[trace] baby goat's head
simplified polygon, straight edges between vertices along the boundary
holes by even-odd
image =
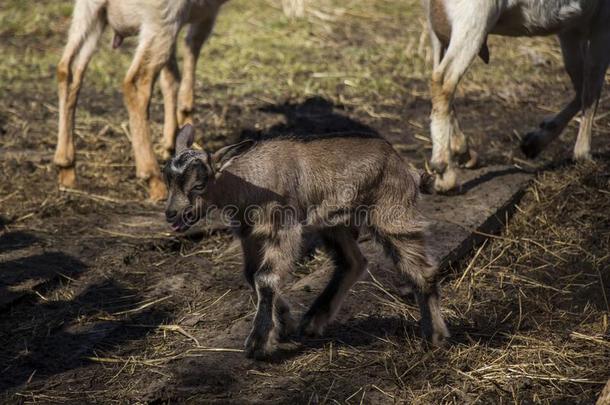
[[[166,220],[170,223],[173,230],[179,232],[184,231],[197,222],[203,216],[205,207],[205,193],[209,183],[214,178],[214,170],[212,166],[212,156],[205,151],[191,149],[194,139],[195,132],[193,127],[187,124],[179,132],[176,141],[175,155],[166,165],[163,170],[164,177],[169,191],[166,207]]]
[[[234,145],[230,145],[222,148],[213,154],[204,151],[192,149],[195,132],[191,125],[187,124],[180,131],[176,139],[175,155],[166,165],[163,170],[164,177],[169,191],[166,207],[166,219],[171,225],[173,230],[178,232],[185,231],[203,217],[209,207],[206,203],[209,196],[209,187],[226,167],[246,149],[255,143],[251,140],[247,140]]]

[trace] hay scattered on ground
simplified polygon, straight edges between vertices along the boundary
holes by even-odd
[[[422,350],[415,305],[400,298],[378,262],[371,279],[356,285],[341,316],[323,339],[291,344],[281,361],[265,364],[245,360],[239,351],[253,316],[254,301],[240,274],[240,256],[227,233],[213,232],[193,240],[174,237],[150,218],[161,215],[161,207],[136,202],[146,197],[145,186],[135,178],[119,84],[130,62],[132,41],[116,52],[109,50],[110,34],[89,68],[77,116],[77,156],[81,187],[77,192],[58,193],[50,159],[55,142],[56,116],[54,71],[69,22],[72,1],[40,1],[35,9],[22,0],[6,0],[0,10],[0,89],[0,247],[0,266],[30,271],[25,284],[52,273],[54,280],[34,289],[0,315],[0,401],[31,403],[180,401],[265,401],[311,403],[516,403],[520,402],[591,403],[610,374],[608,311],[610,276],[610,166],[607,153],[592,164],[559,167],[540,174],[504,231],[447,272],[442,286],[444,307],[453,336],[449,347],[428,352]],[[212,149],[249,133],[277,133],[294,131],[375,130],[391,140],[414,164],[421,164],[431,149],[427,134],[429,56],[420,1],[308,1],[305,17],[292,22],[283,15],[279,1],[229,2],[198,67],[197,97],[199,137]],[[472,136],[486,164],[519,161],[515,151],[520,135],[535,126],[543,116],[561,108],[572,93],[555,40],[546,38],[520,40],[491,38],[492,66],[476,63],[459,90],[458,108],[463,129]],[[575,121],[542,158],[557,161],[569,154],[577,125]],[[603,97],[594,130],[594,145],[602,145],[610,130],[607,95]],[[298,279],[329,263],[321,253],[293,271]],[[152,103],[153,133],[161,133],[161,99],[158,93]],[[312,298],[312,293],[300,290],[294,294]]]

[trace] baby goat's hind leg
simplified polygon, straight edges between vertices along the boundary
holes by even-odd
[[[591,158],[590,149],[592,127],[594,120],[604,82],[605,74],[608,68],[610,61],[610,31],[591,38],[586,47],[582,95],[582,112],[580,126],[574,150],[574,160],[587,160]]]
[[[59,167],[59,185],[66,187],[74,187],[76,184],[74,136],[74,120],[77,101],[83,78],[88,64],[97,47],[98,42],[106,24],[99,9],[91,9],[87,1],[76,1],[67,44],[57,68],[59,108],[59,120],[57,144],[53,162]]]
[[[585,61],[583,51],[584,42],[579,33],[569,31],[559,35],[565,68],[570,78],[575,90],[575,97],[556,115],[550,119],[546,119],[540,124],[540,128],[525,135],[521,145],[522,152],[529,158],[534,158],[550,143],[559,136],[572,119],[580,109],[582,104],[583,91],[583,81],[584,65]]]
[[[415,231],[396,235],[377,235],[386,251],[396,265],[400,272],[405,275],[414,288],[421,314],[421,321],[422,333],[426,339],[436,345],[442,343],[449,334],[441,313],[437,283],[437,269],[426,253],[425,238],[423,231]]]
[[[300,328],[301,334],[312,336],[318,336],[322,334],[327,324],[334,318],[350,289],[362,276],[367,266],[367,261],[361,252],[355,239],[353,230],[345,227],[337,227],[324,231],[322,234],[326,247],[330,249],[335,265],[335,269],[330,281],[303,317]]]

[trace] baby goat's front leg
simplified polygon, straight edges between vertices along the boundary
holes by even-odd
[[[245,343],[246,356],[258,359],[265,358],[276,349],[279,337],[290,329],[291,318],[288,306],[279,294],[279,289],[282,277],[292,266],[299,248],[300,238],[300,230],[293,228],[280,230],[271,238],[262,243],[261,265],[252,276],[251,281],[257,294],[257,310],[252,330]],[[246,270],[250,267],[246,264]]]

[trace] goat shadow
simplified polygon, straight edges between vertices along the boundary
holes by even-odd
[[[285,122],[276,124],[264,130],[242,129],[239,140],[254,140],[258,141],[271,139],[284,138],[297,139],[305,142],[313,140],[335,137],[358,137],[365,138],[380,137],[379,133],[371,127],[354,119],[334,111],[344,107],[335,105],[330,101],[319,96],[313,96],[300,103],[293,103],[289,102],[261,107],[259,111],[266,113],[279,114],[285,116]]]
[[[335,105],[329,100],[319,96],[313,96],[300,103],[287,102],[267,105],[259,108],[259,112],[282,115],[285,117],[285,122],[276,124],[268,128],[260,130],[247,128],[242,130],[238,137],[239,141],[248,140],[263,141],[273,139],[294,139],[304,142],[335,137],[384,138],[389,140],[372,127],[346,115],[344,107],[340,105]],[[536,170],[521,169],[516,167],[509,167],[491,171],[465,182],[460,187],[442,194],[449,196],[462,195],[467,194],[472,190],[496,178],[518,173],[536,173]],[[422,165],[421,156],[411,152],[401,152],[400,154],[415,164]],[[428,194],[432,190],[423,190]],[[546,165],[542,170],[547,169]]]
[[[0,403],[4,394],[10,396],[13,390],[27,387],[32,389],[45,384],[50,376],[68,372],[78,374],[79,370],[91,363],[88,357],[95,356],[98,350],[111,351],[124,347],[128,342],[144,338],[156,325],[160,325],[173,317],[171,312],[159,306],[125,316],[121,316],[114,320],[96,317],[96,313],[102,315],[117,311],[117,301],[122,308],[132,308],[139,304],[144,298],[131,288],[128,288],[113,280],[107,280],[92,285],[72,300],[66,301],[51,301],[32,305],[21,304],[15,314],[24,315],[24,321],[19,329],[28,331],[33,334],[27,341],[27,351],[23,353],[23,346],[16,345],[15,334],[23,333],[10,329],[5,329],[0,334],[0,342],[4,343],[0,353],[0,357],[7,360],[0,378]],[[146,327],[132,327],[132,325],[146,325]],[[10,319],[0,324],[10,324]]]
[[[174,316],[166,307],[160,306],[117,316],[113,319],[98,316],[136,307],[145,299],[140,290],[126,286],[116,280],[110,279],[94,283],[73,297],[48,300],[44,297],[51,297],[64,280],[77,281],[80,276],[90,270],[89,266],[78,258],[61,251],[31,250],[45,241],[31,233],[16,231],[0,235],[0,253],[18,252],[14,257],[0,262],[0,360],[3,364],[0,376],[0,403],[9,402],[16,390],[26,387],[33,389],[45,384],[49,376],[67,372],[77,373],[91,361],[86,358],[94,355],[96,351],[121,348],[130,341],[142,339],[149,331]],[[146,325],[147,327],[134,328],[130,325]]]

